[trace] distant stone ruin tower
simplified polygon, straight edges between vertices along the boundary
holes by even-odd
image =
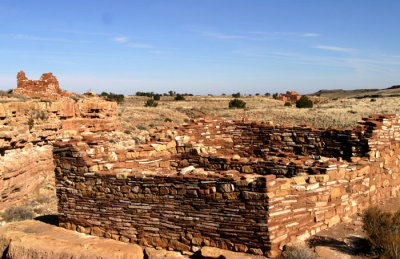
[[[64,91],[60,88],[59,83],[56,77],[51,73],[46,73],[42,74],[40,80],[31,80],[27,78],[24,71],[20,71],[17,75],[17,88],[13,89],[13,93],[20,94],[30,97],[35,97],[51,99],[58,99],[65,96],[70,95]]]

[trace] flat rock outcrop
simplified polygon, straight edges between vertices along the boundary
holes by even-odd
[[[31,144],[22,149],[10,150],[2,157],[0,157],[0,211],[12,206],[23,202],[45,179],[53,174],[54,168],[52,149],[50,145],[33,147]]]
[[[98,97],[91,97],[81,96],[75,99],[65,98],[56,100],[30,99],[23,101],[10,98],[3,98],[0,103],[0,211],[23,203],[29,196],[47,178],[54,175],[54,166],[52,148],[52,143],[57,140],[65,140],[79,133],[87,132],[112,131],[118,129],[118,122],[116,117],[117,105],[114,101],[108,101]],[[58,92],[58,83],[54,89]]]
[[[142,259],[144,255],[141,247],[134,244],[128,244],[109,239],[100,238],[79,233],[61,228],[38,221],[29,220],[29,221],[10,223],[0,228],[0,254],[9,259],[26,259],[31,258],[54,259],[62,258],[65,259],[79,258],[92,259]]]

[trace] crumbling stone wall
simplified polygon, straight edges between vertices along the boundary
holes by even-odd
[[[281,93],[277,98],[277,100],[280,100],[286,102],[295,102],[300,99],[302,95],[299,94],[295,91],[287,91],[286,94]]]
[[[70,96],[71,94],[64,91],[60,88],[59,83],[56,77],[51,73],[44,73],[39,80],[31,80],[27,78],[24,71],[20,71],[17,75],[17,88],[12,91],[16,94],[21,94],[32,98],[36,97],[54,100],[64,97]]]
[[[115,117],[117,104],[98,98],[82,99],[77,102],[69,98],[56,101],[49,101],[31,100],[23,102],[10,101],[6,99],[0,104],[0,211],[22,202],[48,177],[52,177],[54,173],[54,164],[52,150],[52,143],[58,139],[68,139],[73,136],[86,131],[94,132],[104,130],[108,132],[117,129],[118,125]]]
[[[223,120],[208,118],[202,118],[197,120],[192,124],[186,126],[178,131],[181,137],[176,140],[182,144],[185,140],[190,140],[193,147],[200,153],[214,153],[230,155],[235,154],[246,157],[251,156],[265,158],[283,153],[290,153],[296,155],[310,155],[340,158],[348,160],[352,157],[360,157],[365,156],[368,151],[368,144],[364,133],[357,129],[352,130],[344,129],[316,129],[305,126],[277,125],[270,125],[254,122]],[[185,152],[184,148],[179,150]]]
[[[133,148],[113,147],[99,135],[89,134],[74,137],[69,141],[55,142],[56,174],[60,224],[67,228],[123,241],[183,250],[197,250],[202,244],[259,254],[275,255],[287,243],[305,238],[337,223],[381,200],[397,196],[399,191],[400,125],[400,115],[376,115],[364,120],[355,130],[317,130],[305,127],[269,126],[255,123],[226,121],[215,119],[200,119],[185,127],[172,132],[172,141],[156,139],[149,145],[140,145]],[[269,151],[259,154],[269,147]]]

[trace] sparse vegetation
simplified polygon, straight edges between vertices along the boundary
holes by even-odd
[[[385,212],[376,207],[370,207],[364,212],[363,219],[363,228],[367,235],[368,240],[371,246],[371,252],[375,254],[377,257],[386,259],[393,258],[400,258],[400,210],[395,213]]]
[[[34,121],[33,117],[29,117],[28,122],[27,120],[27,124],[29,128],[30,131],[32,129],[34,125]]]
[[[141,124],[137,124],[139,125],[136,125],[136,128],[140,130],[147,130],[149,129],[145,126]]]
[[[155,95],[154,92],[136,92],[136,96],[140,96],[153,97]]]
[[[240,98],[241,95],[239,91],[238,93],[236,93],[232,94],[232,97],[236,98]]]
[[[167,117],[167,118],[164,119],[164,122],[172,122],[172,119],[171,119]]]
[[[5,91],[4,90],[0,90],[0,97],[3,97],[14,98],[18,99],[18,101],[24,102],[28,100],[29,99],[25,96],[20,94],[14,94],[12,91],[12,89]]]
[[[285,102],[284,106],[289,107],[293,105],[289,102]]]
[[[296,100],[296,107],[299,108],[311,108],[313,107],[313,103],[307,96],[303,95],[297,102]]]
[[[147,107],[157,107],[158,105],[159,104],[152,99],[148,99],[145,104],[144,106]]]
[[[229,108],[237,108],[244,109],[246,106],[246,102],[242,101],[244,100],[236,99],[236,98],[232,100],[229,103]]]
[[[176,101],[180,101],[185,100],[185,97],[183,95],[179,94],[175,96],[174,100]]]
[[[18,221],[20,221],[34,218],[34,214],[32,210],[26,206],[14,206],[16,207],[11,207],[5,210],[2,215],[3,220],[7,222]]]
[[[125,100],[124,99],[125,96],[121,94],[116,94],[109,92],[111,93],[103,92],[99,95],[104,98],[113,100],[120,104],[121,103]]]
[[[287,123],[295,125],[304,124],[318,128],[324,127],[354,128],[362,118],[367,117],[371,114],[382,113],[400,113],[400,106],[398,105],[400,97],[377,98],[375,102],[370,102],[370,98],[359,99],[351,98],[340,98],[334,101],[321,97],[325,101],[314,103],[313,109],[301,109],[285,107],[283,102],[268,98],[247,97],[243,100],[249,109],[245,116],[251,120],[266,121],[272,121],[276,124],[280,124]],[[220,96],[195,96],[182,102],[171,101],[175,97],[162,97],[158,104],[157,109],[151,109],[144,107],[145,98],[133,96],[125,97],[125,101],[119,107],[119,113],[122,121],[121,130],[139,124],[148,126],[149,123],[159,120],[158,123],[162,123],[166,117],[172,118],[174,123],[180,124],[184,123],[184,120],[193,118],[203,115],[221,117],[226,117],[232,119],[239,120],[243,118],[243,109],[229,109],[229,102],[235,98],[230,98],[230,95]],[[349,110],[355,111],[349,114]],[[313,98],[318,100],[318,96]],[[291,107],[295,107],[294,102]],[[158,109],[162,105],[163,109]],[[160,114],[164,114],[163,118]]]

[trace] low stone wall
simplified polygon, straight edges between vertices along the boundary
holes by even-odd
[[[265,196],[265,181],[257,180],[250,185],[246,182],[235,181],[230,177],[210,179],[206,178],[185,177],[176,175],[148,177],[136,175],[91,173],[86,165],[60,159],[59,164],[68,164],[77,169],[72,172],[67,168],[58,167],[56,176],[57,180],[59,202],[59,216],[60,226],[81,232],[123,241],[184,251],[195,251],[206,245],[237,251],[261,254],[269,250],[269,239],[267,233],[267,221],[268,205]]]
[[[235,154],[246,157],[251,156],[255,156],[263,158],[281,153],[291,153],[297,155],[318,155],[330,157],[342,158],[348,160],[352,157],[363,157],[368,151],[368,144],[364,135],[359,129],[350,130],[346,129],[316,129],[305,126],[277,125],[269,125],[255,122],[237,121],[208,118],[201,118],[196,120],[191,124],[179,129],[178,133],[181,137],[179,141],[191,141],[193,146],[197,148],[202,153]]]
[[[399,194],[400,115],[376,115],[366,119],[354,130],[319,130],[290,127],[276,127],[244,122],[227,122],[203,119],[176,131],[175,142],[156,142],[127,149],[113,147],[99,134],[78,135],[70,140],[55,143],[54,149],[60,224],[66,228],[129,242],[174,249],[195,251],[204,245],[258,254],[276,255],[284,245],[297,240],[303,240],[323,229],[342,221],[347,221],[349,216],[362,211],[370,205]],[[299,131],[293,129],[303,129],[309,142],[313,132],[318,132],[318,138],[313,135],[322,149],[307,156],[307,152],[299,154],[281,151],[300,136]],[[289,131],[291,140],[281,145],[282,150],[258,156],[254,150],[264,150],[272,137],[263,130]],[[330,142],[351,151],[352,156],[345,160],[334,152],[327,152],[331,157],[323,157],[318,152],[329,149]],[[263,132],[247,139],[246,149],[237,143],[240,135],[252,134],[256,132]],[[322,138],[327,132],[333,137],[329,142]],[[263,143],[262,136],[268,139]]]
[[[42,183],[45,178],[50,177],[54,174],[54,168],[52,148],[51,146],[34,147],[31,145],[27,145],[24,149],[20,149],[7,151],[5,155],[0,160],[0,211],[23,202],[26,198],[26,196],[33,192]]]

